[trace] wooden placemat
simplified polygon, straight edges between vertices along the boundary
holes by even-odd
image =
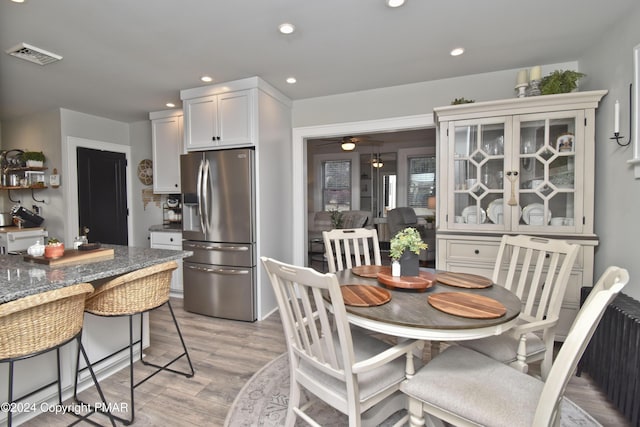
[[[46,258],[43,256],[38,256],[24,255],[24,261],[53,266],[58,265],[62,265],[75,263],[94,262],[109,259],[113,259],[114,255],[114,248],[101,248],[96,250],[82,251],[71,249],[66,249],[61,257],[53,258]]]
[[[392,268],[388,266],[368,265],[362,265],[360,266],[354,266],[351,270],[353,274],[363,277],[372,278],[376,278],[379,272],[390,272]]]
[[[436,281],[443,284],[451,286],[472,289],[486,288],[492,286],[493,284],[492,280],[482,276],[465,273],[445,272],[436,274]]]
[[[427,271],[420,271],[418,276],[401,276],[397,277],[392,275],[390,270],[387,272],[380,272],[376,275],[379,282],[388,287],[394,288],[409,289],[423,291],[431,287],[435,284],[435,274]]]
[[[391,300],[391,296],[388,290],[376,286],[356,284],[351,284],[347,285],[344,285],[340,287],[345,305],[365,307],[378,306],[386,303]]]
[[[446,313],[466,318],[483,319],[493,319],[503,316],[506,312],[506,308],[503,304],[496,300],[485,296],[468,293],[458,292],[447,292],[428,295],[428,303],[435,308]]]

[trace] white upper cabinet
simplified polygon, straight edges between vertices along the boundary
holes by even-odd
[[[186,91],[188,96],[193,95],[194,91],[206,89],[198,88],[183,91],[183,105],[185,117],[185,146],[187,151],[203,150],[241,146],[254,145],[257,125],[255,120],[257,105],[256,89],[237,90],[191,98],[184,98]]]
[[[181,193],[180,180],[180,156],[183,152],[183,115],[182,110],[168,110],[150,113],[150,117],[152,124],[152,145],[153,167],[153,187],[154,193],[163,194]]]

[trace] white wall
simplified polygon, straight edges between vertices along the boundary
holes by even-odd
[[[142,159],[152,159],[151,139],[152,137],[150,121],[130,123],[130,134],[132,161],[132,201],[132,206],[130,206],[130,217],[133,227],[133,235],[130,245],[140,247],[149,247],[149,226],[154,225],[161,224],[163,220],[162,205],[163,199],[160,195],[152,196],[152,185],[143,185],[136,175],[137,166]]]
[[[434,107],[449,105],[454,99],[463,97],[477,101],[484,101],[514,97],[517,93],[514,89],[518,70],[507,70],[497,72],[480,74],[377,89],[294,101],[293,114],[293,128],[300,127],[392,118],[424,114],[432,114]],[[543,75],[557,69],[579,69],[576,61],[542,66]]]
[[[595,276],[599,276],[609,265],[618,265],[629,269],[631,281],[623,292],[640,300],[640,265],[637,246],[640,241],[640,225],[638,213],[640,209],[640,179],[634,179],[632,168],[625,162],[632,158],[632,144],[626,147],[620,147],[613,141],[609,139],[613,133],[613,108],[615,101],[619,100],[621,107],[620,130],[626,142],[630,136],[629,127],[629,85],[632,81],[633,68],[632,55],[633,48],[640,43],[640,3],[633,11],[611,28],[610,32],[599,37],[599,43],[593,46],[580,61],[580,70],[588,75],[584,80],[585,89],[608,89],[609,93],[602,101],[596,117],[595,208],[595,231],[600,237],[600,245],[596,248],[595,261]],[[636,120],[640,120],[640,112],[634,110],[633,114]]]

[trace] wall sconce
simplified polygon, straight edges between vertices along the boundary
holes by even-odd
[[[621,143],[620,140],[625,138],[621,135],[619,131],[620,109],[620,105],[617,99],[614,106],[614,136],[609,138],[616,141],[619,146],[628,146],[631,141],[631,136],[629,136],[629,140],[625,143]],[[633,110],[632,106],[632,84],[630,84],[629,89],[629,135],[631,135],[632,122],[633,118],[632,111]]]

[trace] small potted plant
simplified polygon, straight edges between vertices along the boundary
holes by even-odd
[[[64,255],[64,244],[54,237],[49,238],[47,244],[44,249],[44,254],[45,258],[58,258]]]
[[[576,89],[578,80],[585,76],[585,74],[570,70],[557,70],[542,78],[540,84],[540,90],[542,95],[569,93]]]
[[[344,216],[343,212],[339,211],[337,209],[331,211],[331,219],[332,227],[335,229],[339,229],[343,228],[344,224]]]
[[[43,152],[29,151],[24,151],[20,156],[26,167],[44,167],[44,161],[46,160],[45,156]]]
[[[422,239],[417,229],[412,227],[407,227],[396,234],[390,241],[390,255],[392,262],[400,264],[400,271],[402,276],[419,276],[419,260],[418,256],[421,250],[429,248],[428,246]],[[392,264],[392,272],[394,268],[396,264]]]

